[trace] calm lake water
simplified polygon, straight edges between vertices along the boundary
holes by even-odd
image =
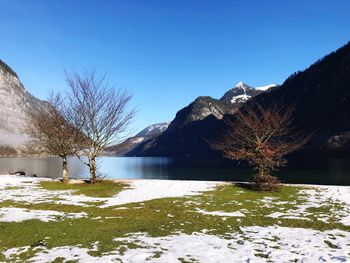
[[[146,179],[169,179],[192,180],[245,181],[250,179],[253,172],[247,167],[238,166],[233,163],[220,161],[197,159],[199,160],[178,160],[169,158],[139,157],[103,157],[98,161],[101,174],[107,178]],[[288,183],[350,185],[350,158],[324,158],[316,159],[304,158],[301,160],[290,160],[288,167],[282,169],[277,174],[282,181]],[[27,174],[35,174],[40,177],[59,177],[62,175],[61,162],[60,158],[0,158],[0,174],[18,171],[23,171]],[[76,158],[68,158],[70,176],[76,178],[88,178],[88,168]]]

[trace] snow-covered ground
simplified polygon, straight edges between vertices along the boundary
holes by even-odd
[[[73,191],[49,191],[42,188],[38,185],[40,181],[49,181],[53,179],[40,178],[24,177],[20,177],[8,175],[0,175],[0,202],[5,201],[10,201],[28,203],[44,203],[49,201],[57,204],[76,205],[87,206],[86,202],[93,202],[106,201],[106,199],[104,198],[91,197],[83,195],[77,195],[73,194]]]
[[[101,207],[106,207],[130,203],[139,202],[155,199],[170,197],[179,197],[197,195],[204,191],[212,190],[218,185],[223,183],[217,182],[193,181],[158,180],[126,180],[122,181],[129,184],[129,188],[112,197],[89,197],[89,196],[73,194],[73,191],[66,190],[62,191],[48,191],[38,186],[38,183],[42,180],[51,180],[53,179],[24,177],[20,177],[9,175],[0,175],[0,201],[10,201],[30,203],[43,203],[49,201],[59,204],[88,206],[87,202],[105,202]]]
[[[98,249],[98,242],[92,245],[96,248],[91,250],[80,246],[72,247],[64,246],[40,251],[31,258],[32,262],[51,262],[59,257],[63,257],[67,260],[79,260],[79,262],[161,262],[165,263],[180,262],[179,258],[186,262],[203,262],[208,263],[213,262],[267,262],[265,257],[269,257],[269,262],[348,262],[350,258],[349,253],[350,233],[338,230],[325,231],[323,232],[309,229],[281,227],[277,226],[265,227],[255,226],[251,227],[242,227],[240,233],[233,233],[228,237],[224,238],[203,233],[184,234],[172,235],[164,237],[151,237],[143,233],[136,233],[124,238],[118,238],[114,240],[126,243],[132,242],[139,247],[128,249],[123,253],[118,250],[106,253],[97,258],[88,253]],[[8,250],[4,253],[8,258],[15,253],[26,251],[30,247],[23,247]],[[331,243],[335,248],[330,248],[327,242]]]
[[[193,195],[197,195],[204,191],[213,190],[219,183],[215,182],[197,181],[186,181],[164,180],[131,180],[127,181],[130,185],[130,189],[125,190],[120,193],[114,197],[107,200],[101,207],[105,207],[119,205],[129,203],[140,202],[154,199],[170,197],[180,197]]]
[[[11,208],[2,207],[4,208],[0,208],[0,221],[3,222],[18,222],[28,220],[36,219],[44,222],[62,220],[62,219],[71,218],[78,218],[87,217],[87,214],[83,212],[79,213],[65,213],[56,211],[44,210],[31,210],[27,209],[10,207]]]
[[[50,248],[39,247],[30,262],[49,262],[63,256],[66,260],[77,260],[81,262],[146,262],[179,262],[180,260],[188,262],[266,262],[266,256],[272,262],[285,262],[289,261],[304,262],[350,262],[350,231],[336,229],[324,231],[312,229],[285,227],[278,225],[264,227],[258,226],[240,227],[240,231],[227,233],[223,236],[210,235],[206,229],[191,234],[177,233],[162,237],[152,237],[145,233],[132,233],[123,237],[117,237],[113,240],[125,243],[132,243],[138,245],[129,249],[125,246],[124,252],[119,248],[113,251],[103,253],[101,257],[94,257],[90,252],[98,249],[98,239],[88,248],[79,245],[71,247],[66,246]],[[28,203],[43,203],[48,201],[59,204],[66,204],[78,206],[88,206],[87,202],[101,202],[100,207],[107,208],[113,206],[131,203],[141,203],[149,200],[170,197],[194,196],[212,190],[217,186],[225,183],[218,182],[153,180],[131,180],[125,181],[131,186],[112,197],[99,198],[73,194],[73,191],[49,191],[42,188],[37,184],[41,181],[51,179],[28,178],[3,175],[0,178],[0,202],[5,201]],[[327,223],[330,219],[330,214],[335,214],[335,218],[345,226],[350,226],[350,186],[306,186],[300,192],[303,202],[292,209],[274,212],[267,216],[274,218],[282,218],[310,220],[307,216],[311,213],[308,208],[322,205],[330,202],[335,206],[341,204],[343,208],[340,212],[332,206],[326,214],[320,214],[320,220]],[[45,222],[59,220],[87,217],[87,213],[66,213],[48,210],[33,210],[11,207],[2,207],[0,211],[0,222],[16,222],[35,219]],[[249,216],[244,209],[230,212],[223,211],[219,208],[215,211],[209,211],[197,208],[195,212],[215,217],[238,217],[237,222]],[[284,204],[273,197],[264,197],[259,203],[264,207],[269,208]],[[8,259],[15,255],[28,250],[30,247],[6,248],[3,254]],[[188,200],[188,204],[196,204],[196,199]],[[170,219],[175,216],[169,214]],[[125,209],[121,207],[116,209]]]

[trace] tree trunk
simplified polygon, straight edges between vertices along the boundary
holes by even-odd
[[[254,178],[255,185],[259,190],[264,191],[273,191],[277,190],[279,185],[279,181],[277,177],[269,175],[269,173],[264,166],[260,166],[258,171],[258,175]]]
[[[65,155],[63,158],[62,156],[63,166],[63,182],[67,182],[69,181],[68,168],[67,158]]]
[[[96,183],[97,182],[96,171],[96,158],[94,156],[90,156],[89,159],[90,176],[91,181],[92,183]]]
[[[265,175],[265,169],[263,167],[259,167],[258,177],[259,176],[261,178],[263,178]]]

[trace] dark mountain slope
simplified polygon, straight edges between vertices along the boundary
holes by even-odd
[[[147,127],[134,136],[127,138],[124,142],[114,145],[113,145],[107,149],[105,153],[106,155],[115,156],[123,156],[128,155],[128,153],[134,149],[143,142],[150,140],[155,138],[164,132],[167,128],[169,126],[169,122],[161,122],[163,123],[159,123],[151,125]]]
[[[163,134],[156,138],[145,142],[141,144],[128,154],[128,156],[158,156],[181,157],[220,157],[219,153],[212,150],[210,146],[206,143],[204,139],[211,140],[217,135],[217,131],[219,127],[223,127],[224,123],[213,115],[210,115],[203,119],[203,120],[191,122],[180,128],[172,129],[168,128]]]
[[[305,70],[291,75],[281,86],[268,93],[261,94],[248,103],[257,102],[263,104],[268,105],[274,102],[278,102],[284,105],[288,105],[295,104],[295,108],[294,121],[296,125],[307,132],[315,132],[309,146],[316,150],[324,150],[328,149],[339,150],[350,150],[343,147],[348,143],[346,132],[350,131],[350,41],[349,43],[315,63]],[[337,140],[340,144],[336,145]]]
[[[200,156],[204,153],[213,154],[206,143],[203,143],[203,138],[211,137],[211,134],[215,134],[214,130],[219,124],[218,120],[223,118],[225,114],[232,114],[237,109],[236,105],[211,98],[212,97],[198,97],[195,101],[179,111],[176,115],[175,119],[171,122],[167,130],[157,138],[144,142],[141,144],[128,154],[130,156],[194,156]]]

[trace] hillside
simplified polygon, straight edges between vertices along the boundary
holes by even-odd
[[[307,133],[313,133],[312,140],[308,146],[309,150],[333,153],[350,152],[350,138],[349,134],[350,130],[350,41],[348,44],[321,59],[303,71],[292,74],[281,86],[268,93],[256,97],[251,103],[256,102],[263,104],[268,105],[274,102],[278,102],[286,106],[295,104],[294,124]]]

